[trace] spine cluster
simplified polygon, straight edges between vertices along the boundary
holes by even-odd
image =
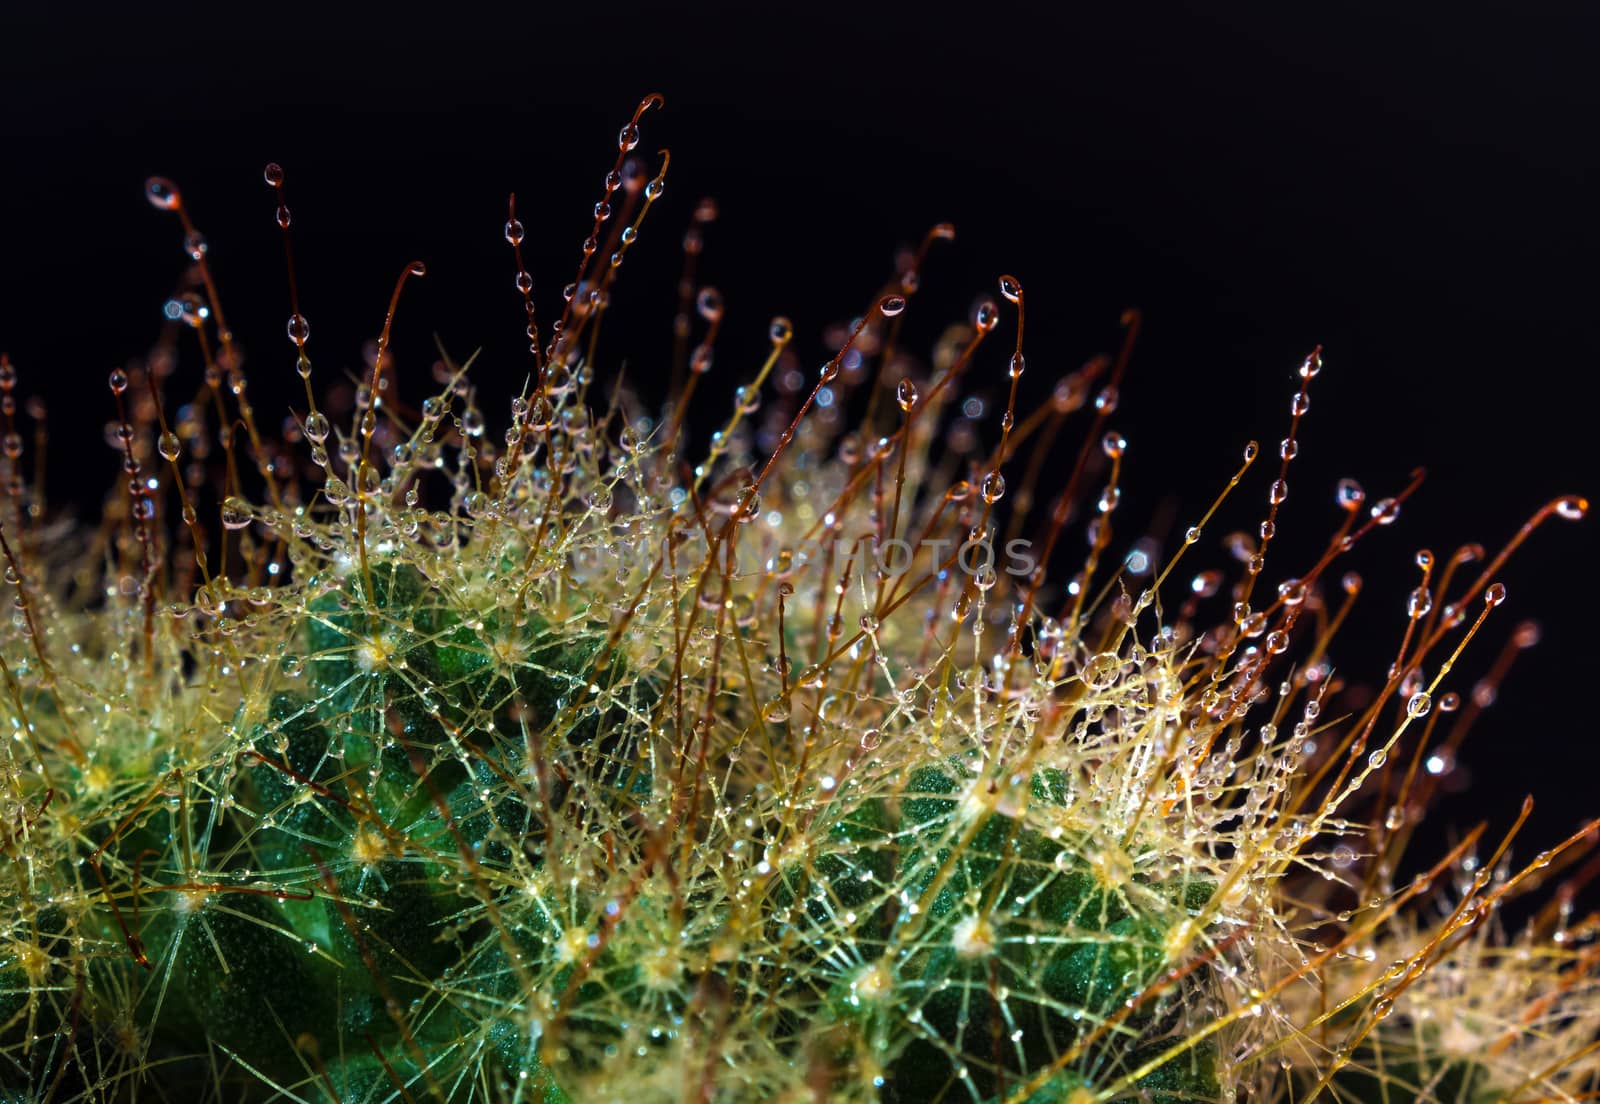
[[[1093,1102],[1580,1100],[1600,1090],[1595,922],[1572,917],[1569,893],[1508,931],[1500,907],[1569,868],[1593,833],[1522,864],[1480,825],[1444,856],[1409,856],[1405,848],[1485,691],[1463,702],[1450,671],[1468,643],[1498,630],[1502,562],[1548,516],[1581,517],[1582,498],[1553,500],[1480,572],[1481,549],[1416,559],[1422,577],[1397,628],[1396,655],[1347,662],[1376,692],[1348,707],[1337,632],[1361,588],[1341,558],[1397,517],[1414,484],[1373,503],[1350,481],[1338,487],[1325,553],[1276,578],[1267,561],[1322,356],[1313,352],[1294,379],[1288,432],[1270,459],[1254,443],[1171,547],[1115,528],[1128,443],[1112,426],[1133,344],[1064,378],[1038,410],[1018,409],[1026,294],[1013,276],[922,358],[905,350],[929,234],[815,371],[803,370],[787,319],[724,411],[696,385],[711,368],[724,303],[704,288],[681,320],[683,373],[661,417],[609,381],[599,329],[618,273],[666,179],[634,155],[649,97],[626,126],[562,313],[541,336],[514,206],[506,227],[533,355],[524,389],[493,403],[448,359],[423,386],[389,352],[404,272],[365,377],[343,410],[316,393],[297,288],[287,330],[307,399],[282,440],[260,430],[206,253],[177,187],[153,180],[151,202],[181,217],[194,286],[168,304],[173,327],[150,357],[110,379],[122,480],[93,532],[53,522],[26,481],[9,363],[0,372],[6,439],[0,533],[15,613],[0,628],[4,907],[0,933],[0,1100],[603,1101],[846,1101],[1086,1104]],[[962,412],[965,381],[1000,370],[1010,396],[995,427]],[[1216,532],[1266,461],[1266,502],[1253,534]],[[721,427],[697,454],[689,406]],[[178,403],[191,360],[204,367],[199,401]],[[283,170],[269,166],[281,226],[289,232]]]

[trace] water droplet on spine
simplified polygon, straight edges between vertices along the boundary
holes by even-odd
[[[908,377],[901,380],[897,387],[897,401],[902,411],[908,412],[912,410],[919,398],[918,390],[913,381]]]
[[[273,187],[281,185],[284,180],[284,173],[282,168],[277,162],[268,162],[263,171],[263,177],[266,184]]]
[[[906,299],[899,295],[890,295],[882,298],[878,305],[880,312],[886,317],[893,317],[902,313],[906,305]]]
[[[162,433],[158,439],[158,450],[164,459],[170,462],[174,462],[179,458],[181,451],[181,444],[177,435],[170,431]]]
[[[145,186],[145,196],[154,207],[164,210],[175,210],[180,206],[181,196],[176,186],[169,180],[163,177],[154,176],[147,179]]]
[[[121,368],[111,369],[108,378],[108,385],[114,394],[120,395],[126,392],[129,383],[128,376]]]
[[[1507,594],[1506,588],[1503,583],[1495,582],[1486,589],[1484,596],[1485,605],[1490,608],[1496,607],[1505,601]]]
[[[1564,519],[1573,520],[1578,520],[1585,517],[1589,508],[1588,500],[1581,496],[1566,496],[1557,500],[1555,506],[1555,512]]]
[[[506,241],[514,246],[520,245],[524,238],[525,232],[523,224],[520,220],[513,218],[507,220],[504,226],[504,234]]]
[[[1002,275],[999,281],[999,289],[1003,297],[1013,303],[1018,302],[1022,294],[1021,284],[1013,277],[1009,275]]]
[[[236,530],[244,528],[249,525],[252,520],[248,503],[242,499],[235,496],[231,496],[224,501],[221,510],[221,519],[223,526],[231,530]]]
[[[1394,498],[1385,498],[1376,503],[1371,507],[1370,514],[1373,520],[1379,525],[1389,525],[1399,518],[1400,510],[1400,504]]]
[[[319,444],[326,440],[330,432],[330,426],[328,418],[320,412],[313,412],[305,418],[304,429],[305,436]]]
[[[1002,498],[1006,489],[1005,478],[997,471],[992,471],[984,476],[981,486],[981,493],[985,502],[992,504]]]
[[[309,324],[307,320],[301,313],[292,314],[286,325],[286,330],[291,342],[297,345],[302,345],[309,339]]]

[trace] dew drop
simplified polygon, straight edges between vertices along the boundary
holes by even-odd
[[[1578,520],[1585,517],[1589,508],[1588,500],[1581,496],[1566,496],[1557,500],[1555,506],[1556,513],[1563,518],[1570,520]]]
[[[997,471],[992,471],[985,475],[981,485],[981,494],[985,502],[992,504],[998,501],[1004,495],[1006,488],[1004,477]]]
[[[242,529],[249,525],[252,519],[249,504],[244,500],[236,496],[229,496],[224,502],[221,509],[221,519],[224,527],[233,530]]]
[[[158,439],[158,451],[163,458],[170,462],[175,462],[179,457],[181,450],[180,440],[175,433],[168,431],[162,433]]]
[[[906,306],[906,299],[899,295],[887,295],[880,300],[878,306],[881,313],[886,317],[894,317],[903,312]]]
[[[267,185],[276,187],[284,183],[284,172],[281,166],[275,162],[268,162],[263,171],[263,179]]]
[[[305,418],[304,431],[307,438],[320,444],[326,440],[330,432],[330,424],[326,416],[319,411],[314,411]]]
[[[907,377],[902,379],[897,386],[897,400],[902,411],[909,412],[916,404],[919,398],[917,387],[911,379]]]
[[[302,314],[296,313],[291,315],[286,325],[286,331],[291,341],[298,346],[303,344],[309,339],[309,323]]]
[[[1410,697],[1406,705],[1407,714],[1413,718],[1420,718],[1425,716],[1431,711],[1433,704],[1431,696],[1426,692],[1418,692]]]
[[[178,189],[169,179],[152,175],[145,183],[145,194],[148,201],[158,209],[173,210],[179,207],[181,199]]]
[[[697,310],[701,317],[709,321],[715,321],[721,318],[724,312],[724,302],[720,293],[717,289],[708,286],[701,289],[698,295],[696,303]]]
[[[1365,500],[1365,491],[1357,481],[1345,477],[1337,482],[1335,494],[1337,504],[1343,509],[1352,510],[1359,508]]]
[[[507,220],[504,226],[504,236],[507,242],[513,246],[520,245],[524,239],[525,233],[524,226],[520,220],[513,218]]]
[[[1105,690],[1115,682],[1121,666],[1121,657],[1113,653],[1102,653],[1094,656],[1085,664],[1081,673],[1081,680],[1093,690]]]
[[[1507,594],[1505,585],[1497,582],[1489,586],[1486,590],[1484,596],[1485,605],[1490,608],[1496,607],[1505,601]]]
[[[1394,498],[1384,498],[1373,505],[1370,510],[1371,517],[1379,525],[1385,526],[1391,524],[1398,519],[1400,512],[1400,504]]]

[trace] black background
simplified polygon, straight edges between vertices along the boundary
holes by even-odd
[[[1272,448],[1286,425],[1296,366],[1314,343],[1327,349],[1279,531],[1298,532],[1266,573],[1274,584],[1334,525],[1333,481],[1355,475],[1376,495],[1396,490],[1418,463],[1432,473],[1401,519],[1356,552],[1369,589],[1338,661],[1355,678],[1380,676],[1402,629],[1414,550],[1476,540],[1497,548],[1535,508],[1561,492],[1600,493],[1591,437],[1595,337],[1597,18],[1582,5],[1457,6],[1015,5],[699,6],[664,3],[646,8],[522,5],[489,15],[441,4],[424,16],[244,4],[230,14],[174,3],[43,17],[7,11],[0,60],[1,346],[53,408],[53,497],[89,509],[116,469],[99,431],[110,410],[106,370],[147,348],[184,261],[176,221],[145,204],[141,183],[152,172],[174,177],[202,230],[267,423],[294,397],[281,252],[261,165],[284,164],[318,380],[359,365],[402,264],[422,258],[430,275],[408,287],[395,332],[400,376],[424,377],[435,333],[457,356],[483,346],[479,382],[511,384],[527,367],[520,306],[501,229],[507,192],[516,189],[545,320],[572,270],[620,125],[645,91],[664,92],[667,109],[646,117],[643,149],[673,149],[667,192],[624,270],[609,350],[646,389],[665,372],[680,233],[700,195],[722,203],[700,270],[729,303],[713,384],[724,393],[754,370],[770,315],[790,314],[810,366],[823,358],[822,329],[865,308],[900,246],[947,218],[959,237],[933,257],[907,327],[925,345],[1009,270],[1029,289],[1029,400],[1092,354],[1115,346],[1121,308],[1139,305],[1146,324],[1116,424],[1132,441],[1120,531],[1129,536],[1169,497],[1196,517],[1254,436]],[[1446,801],[1444,819],[1507,826],[1525,791],[1542,795],[1521,854],[1598,813],[1596,520],[1542,530],[1503,574],[1511,596],[1451,684],[1464,693],[1520,618],[1540,619],[1545,641],[1521,662],[1464,749],[1473,788]],[[1260,470],[1214,533],[1256,525],[1269,475]],[[1009,330],[974,373],[974,388],[1000,393]]]

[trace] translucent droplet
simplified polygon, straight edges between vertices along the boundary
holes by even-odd
[[[236,530],[241,529],[249,525],[252,519],[248,502],[236,496],[229,496],[224,502],[221,509],[221,520],[225,528]]]
[[[1407,602],[1407,610],[1410,620],[1416,620],[1427,615],[1432,610],[1432,596],[1426,587],[1417,587],[1409,594]]]
[[[525,230],[520,220],[511,217],[504,225],[504,236],[508,243],[514,246],[519,245],[524,240]]]
[[[887,295],[880,300],[878,306],[881,313],[886,317],[894,317],[903,312],[906,306],[906,299],[899,295]]]
[[[111,370],[108,376],[108,384],[113,393],[120,395],[127,391],[129,382],[128,377],[122,369],[117,368]]]
[[[1484,600],[1487,607],[1493,608],[1503,603],[1507,596],[1506,587],[1501,583],[1496,582],[1487,588],[1484,595]]]
[[[1009,275],[1001,275],[999,282],[999,288],[1002,296],[1012,303],[1018,302],[1022,295],[1022,289],[1020,283],[1013,277]]]
[[[916,404],[919,397],[918,390],[913,381],[908,377],[902,379],[897,386],[897,401],[902,411],[909,412]]]
[[[1558,515],[1568,520],[1577,520],[1585,517],[1589,508],[1588,500],[1581,496],[1566,496],[1556,501],[1555,510]]]
[[[291,341],[298,346],[303,344],[309,339],[309,323],[303,315],[296,313],[291,315],[286,326],[287,333]]]
[[[304,431],[307,438],[320,444],[326,440],[330,432],[329,419],[319,411],[314,411],[305,418]]]
[[[177,461],[181,452],[181,445],[178,436],[170,431],[162,433],[158,439],[158,450],[161,456],[170,462]]]
[[[1413,718],[1420,718],[1425,716],[1431,711],[1433,704],[1431,696],[1425,692],[1418,692],[1410,697],[1406,707],[1408,715]]]
[[[1004,477],[997,471],[991,471],[985,475],[981,485],[981,494],[985,502],[992,504],[1004,496],[1006,488]]]
[[[698,295],[696,303],[697,310],[701,317],[709,321],[715,321],[721,318],[724,312],[724,302],[720,293],[717,289],[708,286],[701,289]]]
[[[180,206],[181,199],[179,191],[171,181],[163,177],[151,176],[145,183],[145,194],[148,201],[158,209],[173,210]]]
[[[1400,504],[1394,498],[1384,498],[1373,505],[1370,509],[1370,516],[1379,525],[1389,525],[1399,518],[1400,510]]]
[[[284,172],[280,165],[274,162],[268,162],[263,171],[263,177],[266,184],[275,187],[282,184],[284,180]]]
[[[778,316],[772,319],[769,328],[769,339],[776,344],[787,344],[793,337],[793,326],[790,320],[784,316]]]
[[[1102,440],[1102,449],[1108,457],[1115,458],[1120,456],[1125,452],[1127,445],[1126,437],[1115,431],[1107,431]]]
[[[1121,657],[1113,653],[1102,653],[1094,656],[1085,664],[1081,673],[1081,680],[1093,690],[1105,690],[1115,682],[1121,666]]]

